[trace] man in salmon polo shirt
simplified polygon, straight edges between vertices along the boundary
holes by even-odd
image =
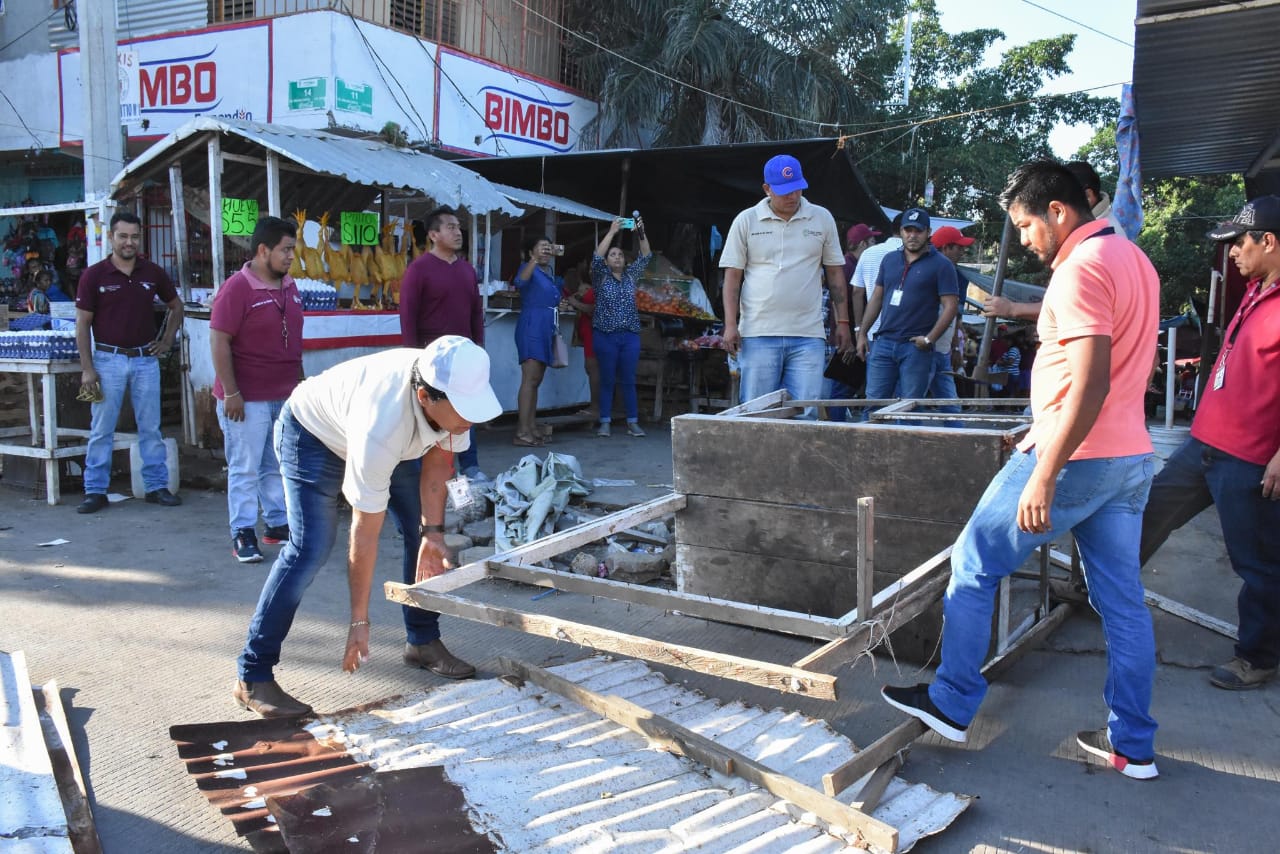
[[[261,217],[250,237],[255,256],[225,282],[215,295],[210,318],[211,351],[216,377],[213,389],[228,470],[227,496],[233,555],[243,564],[263,561],[256,534],[260,506],[264,523],[263,543],[279,546],[289,538],[283,481],[273,445],[273,426],[285,401],[302,377],[303,306],[294,281],[288,274],[296,246],[296,225],[279,217]]]
[[[1100,613],[1108,650],[1108,673],[1104,697],[1110,711],[1106,728],[1078,733],[1077,744],[1132,779],[1156,778],[1153,740],[1157,726],[1149,711],[1155,663],[1153,630],[1141,587],[1138,543],[1153,470],[1153,449],[1145,427],[1143,401],[1157,340],[1159,281],[1147,256],[1104,221],[1095,221],[1080,184],[1060,163],[1040,159],[1017,168],[1000,198],[1023,242],[1053,271],[1037,326],[1042,345],[1033,369],[1031,430],[986,490],[952,550],[952,576],[945,597],[941,663],[933,683],[881,690],[885,699],[946,738],[962,742],[988,688],[980,670],[989,647],[994,599],[1000,580],[1017,570],[1036,548],[1072,531],[1084,560],[1092,606]]]

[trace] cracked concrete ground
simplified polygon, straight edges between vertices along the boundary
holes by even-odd
[[[132,500],[89,518],[74,514],[75,495],[53,508],[15,491],[0,488],[0,649],[25,649],[33,681],[58,680],[91,792],[100,833],[107,852],[226,852],[247,850],[184,774],[166,731],[171,724],[244,718],[229,698],[234,664],[268,564],[241,566],[229,555],[224,494],[186,488],[183,507],[167,510]],[[1077,615],[993,687],[965,746],[928,737],[915,744],[901,776],[980,798],[949,830],[915,849],[924,852],[1268,851],[1280,831],[1275,805],[1280,787],[1280,685],[1234,695],[1208,686],[1207,669],[1231,656],[1231,641],[1170,615],[1154,612],[1160,661],[1154,701],[1160,781],[1138,784],[1085,759],[1073,741],[1075,731],[1103,724],[1104,646],[1096,617]],[[354,677],[338,670],[348,611],[340,547],[308,593],[285,650],[280,681],[325,712],[435,684],[436,677],[399,664],[399,610],[375,595],[372,661]],[[468,587],[468,595],[646,635],[781,662],[795,660],[815,646],[807,641],[566,593],[531,602],[536,590],[502,581]],[[832,703],[798,699],[669,668],[664,672],[717,698],[791,707],[826,719],[860,745],[868,744],[902,719],[877,697],[878,686],[929,678],[907,665],[876,657],[841,672],[842,700]],[[1145,578],[1150,589],[1234,623],[1237,585],[1212,510],[1178,532],[1152,561]],[[632,479],[636,485],[601,488],[595,498],[606,506],[626,506],[670,490],[670,432],[654,427],[645,439],[594,439],[586,431],[558,434],[550,450],[579,455],[588,478]],[[582,648],[445,617],[445,638],[452,648],[492,677],[500,654],[549,665],[584,655]],[[520,459],[507,428],[480,433],[481,465],[492,473]],[[395,535],[384,531],[379,578],[398,574]],[[207,481],[218,480],[207,453],[202,464]],[[36,547],[58,536],[71,541],[62,547]]]

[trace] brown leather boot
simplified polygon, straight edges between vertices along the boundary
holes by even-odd
[[[274,718],[297,717],[313,713],[312,707],[297,700],[285,692],[275,681],[247,683],[238,679],[232,694],[241,708],[258,714],[264,718]]]
[[[449,652],[439,638],[429,643],[420,645],[406,644],[403,659],[408,665],[428,670],[443,677],[451,679],[466,679],[474,677],[476,673],[474,666],[458,658]]]

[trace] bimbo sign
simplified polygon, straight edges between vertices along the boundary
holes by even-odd
[[[453,150],[471,153],[512,155],[558,153],[593,148],[593,141],[585,144],[581,137],[583,129],[596,117],[598,105],[555,84],[522,75],[510,69],[442,48],[440,54],[438,105],[438,133],[442,146]]]
[[[122,82],[122,91],[128,89],[135,94],[129,108],[130,136],[155,137],[169,133],[192,118],[202,116],[270,122],[271,32],[268,22],[249,25],[206,30],[169,37],[141,39],[122,43],[136,58],[136,79]],[[82,140],[83,111],[79,51],[70,50],[59,54],[62,141]]]

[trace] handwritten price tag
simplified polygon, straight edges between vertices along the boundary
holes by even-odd
[[[365,245],[377,245],[379,241],[380,231],[379,215],[376,213],[343,211],[340,217],[340,226],[341,244],[358,246]]]
[[[222,228],[224,235],[232,236],[241,235],[251,235],[259,218],[259,202],[254,199],[237,199],[224,197],[222,201]]]

